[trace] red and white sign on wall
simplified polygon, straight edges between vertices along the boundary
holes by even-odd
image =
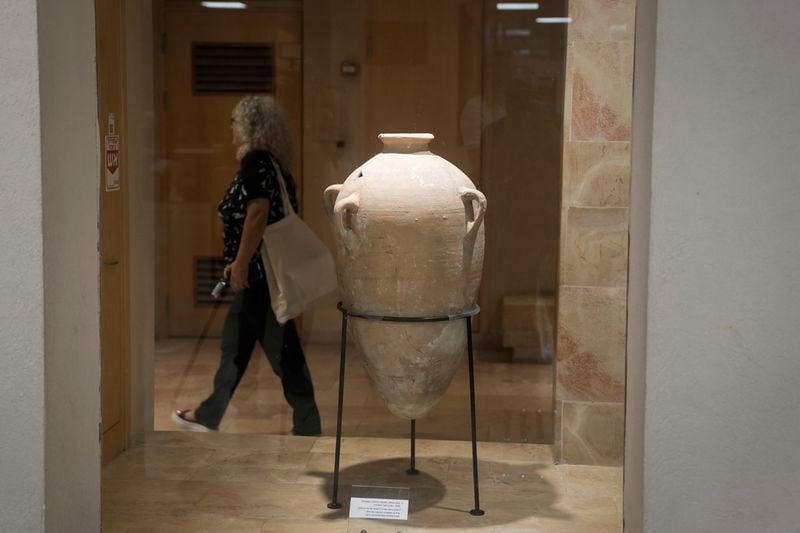
[[[119,171],[120,161],[120,139],[119,135],[105,135],[105,189],[107,192],[112,191],[116,191],[120,189],[120,175]]]

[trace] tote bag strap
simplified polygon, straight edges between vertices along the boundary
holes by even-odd
[[[272,157],[272,163],[275,170],[277,179],[279,183],[281,194],[283,204],[284,216],[288,216],[295,213],[290,201],[286,186],[282,174],[281,170],[279,166]]]

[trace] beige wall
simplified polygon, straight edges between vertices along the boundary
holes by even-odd
[[[573,20],[568,29],[563,171],[556,377],[556,453],[559,460],[567,463],[617,465],[623,461],[628,249],[628,221],[635,0],[570,0],[569,15]]]
[[[127,157],[129,231],[130,359],[130,398],[131,434],[135,437],[153,428],[153,379],[155,292],[154,168],[155,160],[155,134],[153,36],[153,16],[151,2],[144,0],[125,0],[126,17],[127,137]]]

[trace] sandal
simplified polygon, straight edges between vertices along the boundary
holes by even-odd
[[[196,420],[191,420],[186,417],[187,413],[192,411],[190,408],[173,412],[171,419],[175,424],[190,431],[197,432],[206,432],[213,430]]]

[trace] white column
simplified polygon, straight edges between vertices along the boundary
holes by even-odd
[[[36,2],[0,0],[0,108],[0,239],[0,392],[0,513],[3,530],[24,532],[44,530],[45,479],[44,318],[42,200],[40,141],[40,109]]]
[[[95,17],[93,0],[39,0],[39,37],[43,203],[44,207],[46,434],[46,526],[48,531],[85,532],[99,531],[100,501],[100,456],[98,425],[100,420],[99,291],[98,221],[99,205],[99,161],[95,51]]]
[[[735,533],[795,531],[800,523],[800,236],[800,71],[798,65],[800,5],[796,0],[753,2],[749,0],[639,0],[640,32],[650,33],[637,40],[637,93],[632,206],[631,307],[628,399],[627,530],[664,533],[698,531]],[[643,513],[634,511],[637,498]]]
[[[0,1],[0,125],[0,172],[2,176],[0,220],[0,295],[0,343],[0,514],[3,531],[38,531],[83,532],[100,531],[100,460],[98,436],[100,367],[99,356],[98,231],[98,159],[94,8],[92,0]]]

